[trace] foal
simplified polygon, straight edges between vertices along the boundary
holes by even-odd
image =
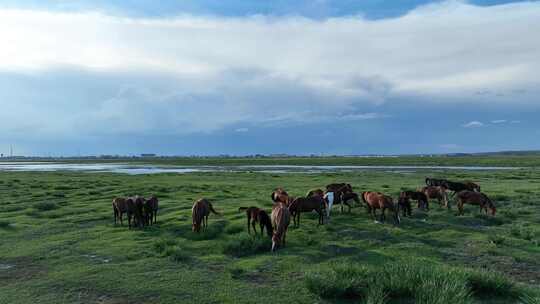
[[[272,230],[273,230],[271,221],[270,217],[267,212],[257,207],[252,206],[248,208],[246,207],[239,207],[239,211],[246,211],[247,220],[248,234],[251,234],[250,230],[252,225],[255,234],[257,233],[255,228],[256,223],[259,223],[261,232],[261,235],[263,235],[264,228],[266,227],[266,230],[269,237],[272,237]]]

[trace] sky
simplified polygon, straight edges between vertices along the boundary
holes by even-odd
[[[0,0],[0,153],[8,154],[11,145],[16,155],[64,156],[106,154],[136,155],[144,152],[165,155],[272,154],[276,153],[332,155],[446,153],[540,149],[540,34],[540,1],[477,0],[473,1],[382,0],[248,1],[234,0],[168,1]]]

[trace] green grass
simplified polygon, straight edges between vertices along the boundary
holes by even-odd
[[[0,182],[0,303],[253,303],[336,303],[349,302],[374,303],[470,303],[534,303],[540,282],[540,170],[513,171],[421,171],[407,173],[372,171],[314,174],[210,173],[139,175],[135,176],[106,173],[55,172],[1,172]],[[403,218],[401,225],[375,224],[362,206],[354,206],[351,213],[340,213],[336,207],[328,224],[318,227],[316,214],[302,214],[301,227],[288,229],[286,246],[271,254],[269,236],[248,235],[245,216],[237,207],[254,205],[271,211],[269,195],[276,186],[283,186],[294,196],[304,195],[308,189],[318,188],[333,182],[350,182],[357,191],[380,191],[396,197],[401,188],[414,189],[421,185],[426,175],[479,182],[483,190],[494,199],[498,212],[496,218],[478,214],[478,207],[466,206],[464,216],[456,216],[455,206],[449,211],[433,202],[430,212],[413,210],[413,218]],[[157,224],[149,228],[128,230],[126,219],[123,226],[113,224],[111,203],[113,196],[158,194],[160,202]],[[191,232],[191,205],[200,197],[209,198],[220,215],[210,215],[208,229],[200,234]]]

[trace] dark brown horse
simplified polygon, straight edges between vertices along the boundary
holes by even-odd
[[[246,211],[247,220],[248,234],[251,234],[250,230],[252,225],[255,235],[256,233],[256,223],[259,223],[262,236],[265,226],[269,237],[272,237],[273,230],[271,221],[270,217],[267,212],[257,207],[252,206],[248,208],[246,207],[239,207],[239,211]]]
[[[479,205],[481,213],[483,209],[487,215],[489,207],[491,215],[495,216],[496,208],[493,202],[484,193],[467,190],[458,192],[457,197],[457,206],[459,211],[458,215],[462,215],[464,212],[464,205],[465,203],[473,205]]]
[[[149,224],[153,224],[157,222],[157,215],[159,204],[158,198],[154,195],[152,195],[146,202],[148,206],[149,210],[148,217],[149,215],[149,221],[148,219]]]
[[[353,192],[347,192],[343,193],[335,199],[334,204],[339,204],[341,213],[343,213],[343,206],[345,205],[348,207],[348,211],[350,214],[351,210],[351,206],[349,202],[349,201],[353,200],[356,204],[360,205],[360,200],[358,194]]]
[[[342,194],[341,193],[353,192],[352,186],[350,184],[344,183],[334,183],[326,186],[326,192],[333,192],[337,194],[338,196]]]
[[[399,225],[400,219],[398,209],[394,204],[392,198],[379,192],[363,192],[361,196],[374,220],[376,220],[376,214],[375,209],[381,209],[380,221],[383,223],[386,217],[385,214],[386,209],[388,209],[393,213],[394,223]]]
[[[201,228],[201,222],[202,224],[203,231],[208,225],[208,217],[211,212],[218,215],[220,214],[214,210],[212,204],[206,199],[202,198],[202,199],[197,200],[194,204],[192,208],[192,228],[193,232],[200,232]]]
[[[410,216],[412,216],[412,208],[410,200],[407,196],[402,193],[404,192],[401,192],[398,201],[398,209],[402,211],[402,213],[403,217]]]
[[[481,192],[481,186],[476,183],[469,181],[464,182],[464,183],[468,188],[468,190],[472,191]]]
[[[274,228],[272,238],[272,245],[271,252],[275,251],[279,247],[285,245],[286,241],[286,234],[288,227],[290,223],[290,213],[287,207],[284,203],[278,202],[273,205],[272,209],[271,218],[272,224]]]
[[[318,197],[323,198],[324,196],[324,191],[321,189],[313,189],[307,192],[306,197]]]
[[[318,224],[320,225],[324,224],[324,216],[325,204],[324,200],[320,197],[317,196],[305,197],[296,198],[288,207],[291,215],[292,215],[295,228],[300,226],[300,213],[305,212],[309,212],[316,211],[319,216],[319,220]]]
[[[287,207],[294,199],[282,188],[277,188],[272,192],[271,197],[274,202],[275,203],[279,202],[284,203]]]
[[[417,191],[403,191],[400,193],[400,197],[407,197],[407,199],[417,201],[417,204],[418,208],[423,208],[427,210],[429,210],[429,204],[427,196],[423,192]]]
[[[434,178],[426,177],[425,182],[427,186],[444,186],[444,184],[448,181],[445,179],[438,179]]]
[[[143,211],[144,205],[144,198],[143,198],[139,196],[134,196],[136,197],[131,197],[126,199],[126,200],[128,223],[130,230],[132,226],[131,223],[133,217],[133,219],[134,225],[138,227],[143,227],[144,225]]]

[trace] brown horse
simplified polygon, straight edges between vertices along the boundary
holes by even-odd
[[[282,188],[278,188],[274,190],[271,195],[272,200],[276,203],[279,202],[284,203],[287,207],[294,199]]]
[[[403,217],[410,216],[408,217],[412,216],[412,208],[410,200],[406,194],[405,196],[403,192],[401,192],[398,201],[398,209],[402,211],[402,212]]]
[[[325,203],[323,198],[316,196],[310,197],[304,197],[296,198],[288,207],[289,211],[293,218],[294,226],[299,228],[300,224],[300,213],[305,212],[309,212],[316,211],[319,216],[319,220],[318,225],[324,224],[324,217]]]
[[[419,191],[425,194],[428,199],[437,199],[441,207],[444,206],[448,208],[450,208],[450,206],[448,202],[448,196],[446,190],[446,188],[442,186],[425,186],[427,187],[423,187],[418,190]]]
[[[487,215],[488,211],[488,207],[491,211],[491,215],[495,216],[496,208],[493,202],[484,193],[468,190],[458,192],[457,197],[457,206],[459,211],[458,215],[462,215],[464,212],[464,205],[465,203],[473,205],[480,205],[480,213],[483,209]]]
[[[157,222],[157,215],[159,204],[158,198],[154,195],[152,195],[146,202],[149,209],[147,210],[149,211],[148,215],[149,219],[148,220],[149,224],[153,224]]]
[[[129,228],[131,229],[132,225],[130,224],[133,217],[134,225],[142,228],[144,225],[143,211],[145,199],[139,196],[134,196],[136,197],[131,197],[126,199],[126,206],[128,221]]]
[[[341,193],[334,202],[334,204],[340,204],[340,210],[342,214],[343,212],[343,205],[347,205],[348,209],[349,214],[351,211],[351,206],[348,202],[352,200],[355,202],[359,205],[360,204],[360,200],[357,193],[351,192],[344,192],[346,193]]]
[[[481,192],[481,189],[479,184],[469,181],[464,182],[464,183],[468,188],[468,190],[472,191]]]
[[[239,211],[246,211],[247,220],[248,234],[251,234],[250,230],[252,225],[255,235],[256,233],[256,223],[259,223],[262,236],[265,226],[269,237],[272,237],[273,230],[271,221],[270,217],[267,212],[257,207],[252,206],[248,208],[246,207],[239,207]]]
[[[379,192],[363,192],[361,196],[363,200],[366,204],[368,208],[368,210],[371,214],[374,220],[376,220],[376,214],[375,209],[381,209],[380,221],[383,223],[386,217],[385,214],[386,209],[388,209],[393,213],[394,223],[399,225],[400,219],[398,209],[394,204],[392,198]]]
[[[206,199],[202,198],[202,199],[197,200],[194,204],[192,208],[192,231],[198,233],[201,229],[201,222],[202,224],[203,231],[208,225],[208,217],[211,212],[218,215],[220,214],[214,210],[212,204]]]
[[[127,206],[126,199],[122,197],[113,198],[112,205],[114,217],[114,222],[115,226],[117,224],[117,220],[120,220],[121,225],[123,226],[123,214],[127,212]]]
[[[326,187],[326,191],[329,192],[339,192],[337,193],[346,192],[353,192],[352,186],[350,184],[344,183],[331,183],[333,184],[328,184]]]
[[[400,197],[407,197],[407,199],[417,201],[417,204],[418,208],[423,208],[429,211],[429,202],[427,196],[423,192],[415,191],[403,191],[400,193]]]
[[[307,192],[306,197],[318,197],[323,198],[324,196],[324,191],[321,189],[313,189]]]
[[[290,223],[290,213],[287,207],[284,203],[279,202],[274,204],[272,208],[271,218],[273,227],[274,227],[272,238],[272,247],[271,252],[275,251],[279,246],[284,246],[286,241],[286,234],[288,227]]]

